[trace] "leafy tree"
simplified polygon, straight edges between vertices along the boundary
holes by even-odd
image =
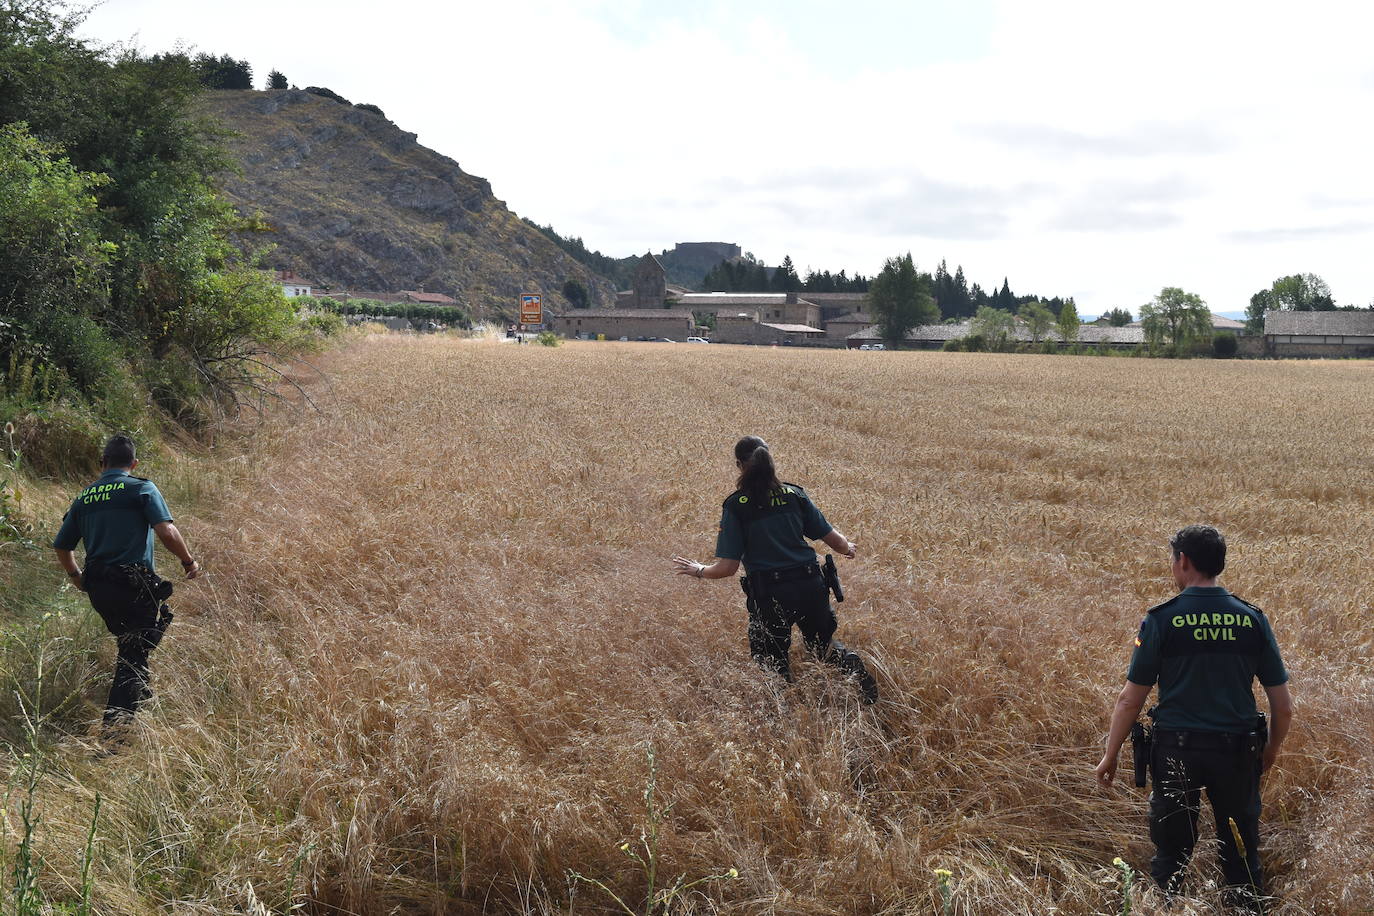
[[[1046,334],[1050,327],[1056,320],[1055,314],[1046,306],[1040,302],[1034,300],[1025,304],[1020,308],[1019,315],[1025,323],[1032,339],[1032,343],[1038,343]]]
[[[1015,319],[1010,311],[982,305],[978,310],[972,322],[973,333],[970,337],[980,337],[985,343],[988,350],[998,351],[1006,349],[1010,342],[1015,329]]]
[[[1309,273],[1281,277],[1273,282],[1272,289],[1275,308],[1299,311],[1330,311],[1336,309],[1329,286],[1317,275]]]
[[[572,306],[577,309],[587,309],[590,305],[590,298],[587,288],[578,279],[568,279],[562,287],[562,293]]]
[[[1212,332],[1210,311],[1203,300],[1197,295],[1174,287],[1165,287],[1150,303],[1143,306],[1140,311],[1142,326],[1152,347],[1167,344],[1172,347],[1176,355],[1181,355],[1193,345],[1210,340]]]
[[[1277,309],[1299,311],[1329,311],[1337,309],[1329,287],[1323,279],[1312,273],[1285,276],[1276,279],[1268,289],[1257,291],[1251,298],[1246,310],[1247,329],[1253,333],[1262,333],[1265,314],[1269,311]]]
[[[287,89],[289,84],[287,78],[281,71],[273,69],[269,74],[266,82],[265,89],[272,90],[282,90]]]
[[[226,54],[217,58],[209,54],[201,53],[194,60],[194,66],[199,80],[206,88],[216,90],[247,90],[252,88],[252,68],[247,60],[236,60]]]
[[[102,277],[113,248],[101,239],[95,191],[108,182],[106,176],[76,171],[55,145],[45,144],[31,136],[21,122],[0,127],[0,315],[20,315],[48,303],[59,302],[99,305],[103,300]]]
[[[1129,325],[1133,319],[1130,311],[1120,308],[1114,308],[1103,314],[1107,318],[1109,326],[1118,327],[1123,327]]]
[[[117,362],[125,379],[132,369],[171,416],[196,422],[208,395],[234,401],[247,379],[261,380],[268,368],[245,344],[285,348],[295,315],[276,285],[258,281],[230,238],[242,224],[217,189],[217,177],[230,161],[217,144],[219,130],[197,114],[203,76],[213,68],[250,72],[233,59],[167,54],[144,58],[132,52],[97,52],[74,35],[81,20],[57,0],[0,0],[0,124],[28,123],[28,132],[14,126],[3,135],[4,176],[25,176],[26,189],[9,184],[0,217],[10,254],[24,251],[23,264],[0,257],[0,318],[14,319],[49,342],[78,380]],[[31,211],[36,200],[47,213],[46,223]]]
[[[927,281],[917,272],[911,253],[887,259],[881,272],[872,280],[869,290],[869,308],[883,337],[890,342],[900,342],[912,328],[938,322],[940,315],[930,293]]]
[[[1062,306],[1059,311],[1056,323],[1062,341],[1067,345],[1071,345],[1077,342],[1080,326],[1080,319],[1074,301],[1070,298]]]
[[[1260,290],[1252,295],[1246,310],[1246,327],[1249,332],[1259,334],[1263,332],[1266,314],[1275,308],[1274,298],[1272,288]]]

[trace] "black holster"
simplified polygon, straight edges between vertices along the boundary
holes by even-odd
[[[841,585],[833,554],[827,554],[822,570],[823,575],[826,586],[834,595],[836,602],[841,602],[845,601],[843,589]]]
[[[154,627],[144,630],[142,638],[150,651],[158,646],[175,616],[166,602],[174,592],[173,582],[162,578],[153,571],[139,564],[127,564],[111,568],[107,567],[99,568],[96,573],[111,577],[121,577],[131,590],[142,599],[148,601],[158,609]]]
[[[1134,774],[1134,784],[1138,787],[1146,786],[1153,742],[1153,728],[1147,728],[1142,722],[1137,721],[1132,726],[1130,733]]]

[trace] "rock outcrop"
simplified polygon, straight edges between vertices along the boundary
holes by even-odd
[[[479,317],[509,317],[515,313],[519,294],[543,293],[546,305],[559,312],[570,307],[560,292],[567,280],[578,280],[590,292],[593,306],[613,303],[613,286],[567,255],[495,197],[487,180],[465,173],[456,162],[419,144],[415,134],[404,131],[381,115],[300,90],[273,91],[218,91],[207,94],[206,109],[234,133],[227,143],[242,165],[242,173],[225,179],[226,194],[246,217],[258,217],[268,233],[252,241],[276,244],[265,262],[334,289],[389,291],[418,289],[450,295]]]

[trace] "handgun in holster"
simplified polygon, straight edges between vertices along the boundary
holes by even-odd
[[[840,582],[833,554],[827,554],[823,567],[823,575],[826,586],[834,594],[836,602],[841,602],[845,600],[842,586]]]
[[[1134,773],[1134,784],[1138,787],[1143,787],[1147,785],[1148,772],[1153,740],[1153,728],[1148,728],[1142,723],[1138,721],[1132,725],[1130,733]]]
[[[153,627],[146,630],[143,637],[150,651],[158,646],[175,616],[166,602],[172,596],[174,589],[173,583],[159,576],[148,568],[135,564],[120,566],[130,586],[137,591],[141,590],[157,607],[157,616]]]

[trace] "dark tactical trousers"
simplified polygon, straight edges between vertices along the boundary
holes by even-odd
[[[877,685],[860,657],[832,638],[837,626],[837,619],[829,600],[829,592],[818,570],[814,577],[753,587],[747,602],[749,617],[748,633],[751,655],[761,666],[775,671],[791,682],[789,655],[793,625],[800,629],[807,649],[818,659],[855,678],[867,704],[877,700]]]
[[[1220,861],[1232,903],[1248,906],[1253,902],[1253,895],[1264,893],[1258,853],[1261,806],[1259,749],[1254,744],[1224,747],[1161,745],[1157,739],[1152,756],[1153,785],[1149,805],[1149,829],[1157,851],[1151,862],[1151,876],[1168,893],[1176,890],[1179,879],[1195,848],[1202,792],[1204,788],[1213,811]],[[1243,857],[1237,849],[1230,824],[1233,818],[1246,850]]]
[[[161,634],[157,628],[159,605],[147,588],[133,582],[119,569],[88,570],[84,583],[91,604],[117,641],[118,655],[104,717],[107,726],[131,719],[139,704],[152,697],[149,681],[148,659]]]

